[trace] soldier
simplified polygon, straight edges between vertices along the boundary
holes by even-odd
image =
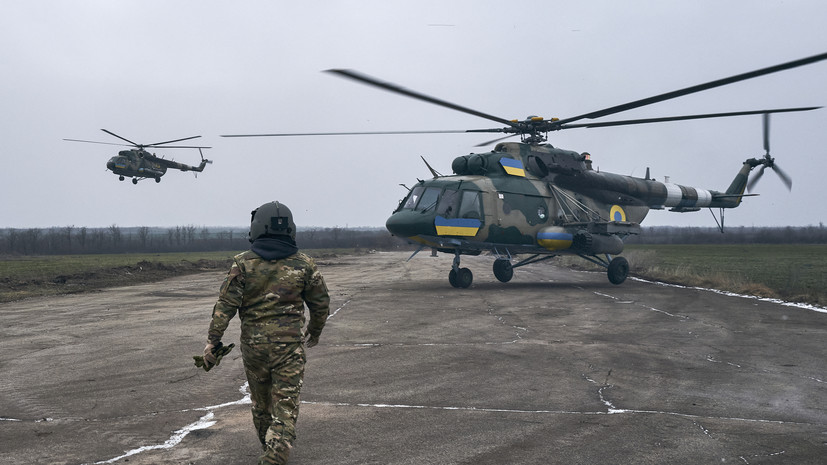
[[[317,344],[329,312],[329,297],[327,287],[312,258],[299,251],[295,241],[295,226],[290,209],[278,202],[269,202],[253,211],[249,236],[251,250],[236,255],[232,266],[220,289],[219,297],[214,307],[208,333],[208,342],[204,350],[206,370],[220,362],[221,339],[230,321],[238,311],[241,322],[241,344],[242,356],[251,394],[253,421],[265,453],[259,459],[259,464],[286,464],[295,436],[295,425],[299,411],[300,395],[306,358],[304,350]],[[310,319],[304,336],[302,330],[305,321],[304,303],[309,309]]]

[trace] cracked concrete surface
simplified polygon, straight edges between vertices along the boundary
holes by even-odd
[[[603,274],[571,272],[544,263],[517,269],[513,282],[501,284],[492,277],[490,257],[463,257],[463,263],[476,273],[471,289],[454,289],[446,282],[452,256],[407,258],[407,252],[327,259],[320,263],[332,293],[331,316],[319,346],[310,350],[293,464],[427,464],[728,463],[751,464],[822,463],[827,447],[826,312],[816,309],[632,280],[620,286],[610,285]],[[194,464],[254,463],[260,450],[251,422],[240,355],[236,350],[209,374],[193,368],[191,356],[203,349],[208,317],[224,273],[205,274],[81,295],[0,304],[5,321],[0,330],[0,463],[65,463]],[[239,325],[234,321],[225,339],[237,342]]]

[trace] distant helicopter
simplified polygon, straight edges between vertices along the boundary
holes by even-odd
[[[500,282],[510,281],[516,268],[564,254],[573,254],[606,268],[609,282],[620,285],[629,275],[629,263],[622,255],[624,237],[640,233],[640,225],[650,209],[668,209],[675,212],[697,211],[703,208],[720,209],[718,226],[723,231],[724,209],[739,207],[748,187],[752,188],[767,168],[773,169],[789,189],[793,181],[778,167],[769,151],[769,115],[773,113],[808,111],[821,107],[786,108],[618,121],[571,124],[576,121],[601,117],[701,91],[827,59],[827,53],[702,84],[565,119],[531,116],[524,120],[507,120],[406,89],[351,70],[327,70],[342,77],[497,122],[506,127],[491,129],[341,133],[258,134],[225,135],[221,137],[292,136],[354,134],[389,134],[495,132],[521,136],[521,142],[499,142],[492,151],[457,157],[452,163],[453,175],[442,176],[425,162],[433,177],[413,185],[385,224],[392,234],[421,245],[417,251],[427,247],[455,255],[448,278],[452,286],[465,289],[473,283],[471,269],[460,267],[460,255],[477,255],[487,250],[494,254],[493,273]],[[727,189],[722,192],[656,181],[650,178],[648,168],[645,179],[592,170],[589,154],[556,148],[546,142],[548,132],[571,128],[599,127],[746,115],[763,114],[764,156],[746,160]],[[528,258],[512,263],[517,254],[528,254]],[[750,181],[749,176],[755,167],[761,168]],[[479,145],[495,143],[499,139]]]
[[[167,144],[198,138],[202,136],[193,136],[185,138],[150,144],[137,144],[106,129],[100,129],[105,132],[128,143],[136,149],[119,151],[117,156],[111,157],[105,166],[119,177],[119,181],[124,181],[126,177],[132,177],[132,183],[137,184],[139,180],[153,178],[158,183],[169,168],[187,171],[202,172],[206,165],[213,162],[204,158],[201,150],[211,148],[200,146],[171,146]],[[197,166],[191,166],[162,158],[145,150],[145,148],[160,148],[164,149],[193,148],[198,149],[201,156],[201,163]],[[67,141],[113,145],[127,145],[122,144],[72,139],[63,139]]]

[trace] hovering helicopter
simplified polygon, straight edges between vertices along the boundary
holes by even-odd
[[[723,231],[724,210],[739,206],[748,188],[752,188],[767,168],[774,170],[789,189],[793,181],[778,166],[769,151],[769,115],[773,113],[808,111],[821,107],[785,108],[604,122],[572,123],[582,120],[590,120],[701,91],[827,59],[826,53],[563,119],[532,116],[522,120],[509,120],[477,111],[388,83],[352,70],[333,69],[328,72],[369,85],[497,122],[505,127],[490,129],[340,133],[250,134],[225,135],[221,137],[294,136],[304,135],[447,133],[490,132],[521,136],[521,142],[502,142],[498,139],[480,145],[498,142],[492,151],[459,156],[452,163],[453,175],[441,175],[425,162],[433,177],[416,183],[387,220],[386,227],[392,234],[420,244],[420,249],[427,247],[455,255],[448,279],[453,287],[468,288],[474,279],[471,270],[460,266],[461,255],[477,255],[487,250],[494,254],[493,273],[500,282],[510,282],[515,268],[549,259],[562,254],[573,254],[606,268],[609,282],[620,285],[628,276],[630,263],[621,254],[626,236],[640,233],[640,226],[650,209],[668,209],[675,212],[690,212],[706,208],[719,208],[719,227]],[[546,142],[548,133],[564,129],[613,126],[763,114],[764,156],[745,160],[728,188],[723,191],[709,190],[652,180],[647,169],[645,179],[593,170],[589,154],[554,147]],[[516,263],[514,255],[530,255]],[[750,173],[758,166],[760,171],[750,180]]]
[[[185,171],[202,172],[206,165],[213,162],[204,158],[201,150],[211,148],[200,146],[171,146],[167,144],[189,140],[201,137],[202,136],[193,136],[185,138],[150,144],[137,144],[106,129],[100,129],[104,132],[129,143],[135,149],[123,150],[119,151],[117,156],[111,157],[105,166],[118,176],[120,181],[124,181],[126,177],[132,177],[132,183],[137,184],[139,180],[153,178],[158,183],[169,168]],[[165,149],[180,148],[193,148],[198,149],[201,156],[201,163],[197,166],[191,166],[162,158],[145,150],[145,148],[161,148]],[[72,139],[63,139],[67,141],[113,145],[127,145],[122,144]]]

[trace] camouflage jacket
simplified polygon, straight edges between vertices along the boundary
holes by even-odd
[[[304,303],[310,311],[310,321],[306,332],[317,337],[322,331],[329,313],[329,297],[326,285],[312,258],[300,252],[281,259],[267,260],[250,250],[234,256],[234,263],[221,287],[218,300],[214,307],[207,340],[213,344],[220,341],[231,319],[238,313],[241,320],[241,343],[246,344],[277,342],[296,342],[302,339],[302,328],[305,322]]]

